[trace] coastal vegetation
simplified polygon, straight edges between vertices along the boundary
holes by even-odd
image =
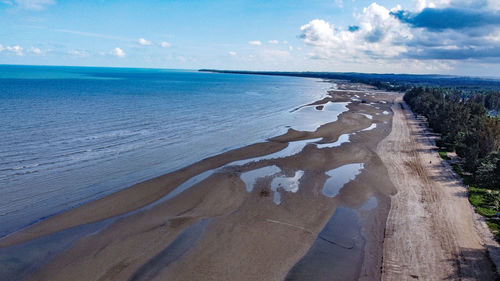
[[[451,164],[456,173],[461,176],[469,191],[469,201],[475,208],[476,212],[487,218],[487,223],[491,230],[500,241],[500,223],[498,216],[500,209],[500,120],[496,114],[489,114],[493,112],[498,112],[500,101],[500,92],[471,91],[467,92],[455,89],[415,87],[405,93],[404,99],[415,112],[426,117],[430,128],[442,136],[436,142],[441,157],[446,160],[451,160]],[[458,157],[450,158],[447,152],[455,152]]]

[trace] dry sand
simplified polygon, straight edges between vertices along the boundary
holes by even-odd
[[[432,137],[421,120],[417,119],[400,99],[393,107],[394,114],[392,131],[388,137],[378,145],[377,150],[388,170],[391,179],[398,191],[392,199],[391,207],[386,225],[386,236],[384,242],[383,271],[382,280],[496,280],[496,269],[490,260],[480,232],[485,230],[476,228],[476,217],[467,198],[467,191],[448,166],[444,165],[436,150]]]
[[[355,280],[403,280],[417,278],[428,280],[473,276],[489,280],[494,277],[494,271],[475,227],[474,216],[465,196],[453,187],[456,183],[441,175],[443,168],[424,136],[417,136],[418,128],[395,101],[401,98],[400,94],[378,92],[361,84],[339,83],[340,90],[332,91],[331,96],[307,105],[326,112],[326,102],[349,102],[349,111],[342,113],[337,121],[323,125],[313,132],[290,131],[281,136],[206,159],[180,170],[131,187],[101,199],[57,215],[0,240],[0,261],[15,265],[20,274],[29,274],[28,280]],[[80,238],[68,248],[48,260],[40,259],[36,261],[41,267],[23,267],[23,257],[2,260],[2,249],[22,249],[37,241],[58,235],[59,231],[117,216],[123,215],[102,226],[98,232]],[[270,187],[272,176],[258,178],[252,192],[247,192],[240,174],[273,165],[280,168],[282,176],[292,177],[298,171],[304,171],[297,192],[281,192],[281,204],[275,205]],[[282,150],[289,142],[321,138],[317,144],[336,142],[341,134],[351,134],[350,141],[338,147],[319,148],[314,144],[308,144],[299,153],[284,158],[268,159],[237,166],[223,166],[234,161],[270,154]],[[333,197],[323,196],[322,190],[328,178],[326,172],[351,163],[364,163],[364,168],[356,178],[348,183]],[[189,178],[212,169],[213,174],[173,198],[133,212],[160,199]],[[376,205],[365,208],[374,199]],[[17,272],[11,270],[8,280]]]

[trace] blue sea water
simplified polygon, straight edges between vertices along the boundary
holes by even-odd
[[[0,65],[0,237],[50,215],[106,195],[147,179],[172,171],[212,155],[281,134],[289,127],[298,126],[302,129],[315,122],[302,123],[301,111],[292,111],[297,107],[322,98],[332,85],[315,79],[249,75],[203,73],[193,71],[142,69],[67,67],[25,66]]]

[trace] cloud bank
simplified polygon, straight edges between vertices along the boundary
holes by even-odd
[[[299,37],[306,44],[312,47],[309,57],[315,59],[350,62],[394,62],[398,60],[438,60],[450,63],[454,61],[475,60],[482,62],[487,62],[489,58],[500,58],[500,1],[496,0],[419,0],[412,10],[404,9],[399,5],[390,9],[374,3],[363,9],[361,13],[355,15],[356,24],[346,27],[336,26],[322,19],[314,19],[301,27]]]

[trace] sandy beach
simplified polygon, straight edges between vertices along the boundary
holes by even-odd
[[[391,180],[398,189],[398,193],[392,197],[391,209],[387,220],[384,247],[383,280],[494,280],[498,278],[494,262],[498,262],[498,245],[493,240],[487,228],[474,212],[467,198],[467,190],[455,173],[438,155],[434,141],[436,137],[426,128],[424,120],[414,114],[400,98],[392,108],[394,113],[393,129],[387,139],[380,143],[377,150],[388,170]],[[487,248],[492,252],[491,258]]]
[[[208,158],[179,170],[130,187],[103,198],[51,217],[0,240],[0,262],[6,265],[1,273],[10,281],[20,277],[30,280],[417,280],[495,280],[497,273],[485,246],[496,247],[467,201],[466,190],[433,150],[433,139],[401,101],[402,94],[381,92],[365,85],[339,82],[338,89],[329,92],[329,96],[305,106],[327,114],[329,104],[345,102],[348,110],[340,114],[336,121],[321,125],[314,131],[298,131],[290,129],[286,134]],[[182,186],[191,179],[192,186]]]

